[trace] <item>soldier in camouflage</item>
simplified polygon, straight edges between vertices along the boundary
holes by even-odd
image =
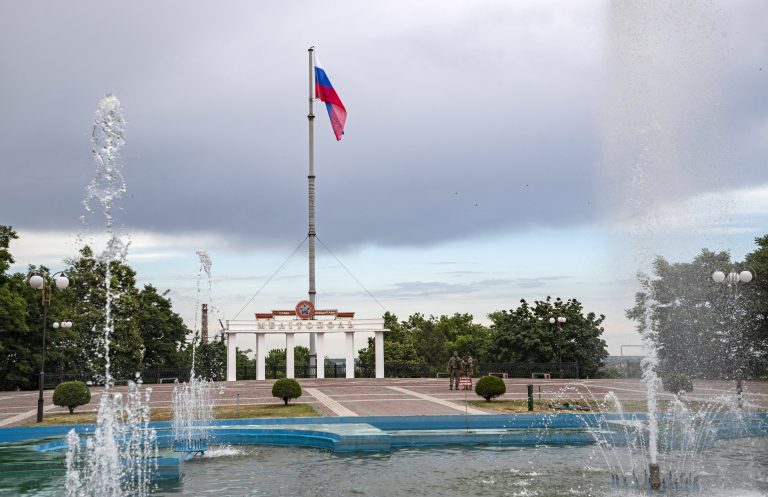
[[[464,389],[472,390],[472,381],[474,365],[474,361],[471,355],[467,353],[467,357],[464,361],[464,373],[463,375],[469,379],[470,383],[469,385],[465,385]]]
[[[448,362],[448,369],[450,384],[450,390],[454,389],[458,390],[459,386],[459,377],[461,366],[461,360],[458,355],[458,351],[454,351],[453,356],[451,356]]]

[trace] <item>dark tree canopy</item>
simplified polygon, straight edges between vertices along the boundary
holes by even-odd
[[[385,363],[409,364],[420,365],[426,364],[436,366],[443,369],[453,351],[459,351],[462,357],[471,353],[477,362],[483,362],[487,360],[491,343],[489,331],[487,327],[473,322],[473,315],[456,313],[452,316],[443,315],[439,317],[431,316],[427,318],[419,313],[411,315],[408,320],[399,322],[395,315],[388,312],[384,315],[385,327],[391,331],[384,334],[384,353]],[[359,351],[360,363],[368,367],[373,367],[375,350],[374,338],[369,338],[367,347]]]
[[[285,367],[286,361],[286,349],[270,349],[267,354],[265,360],[266,367],[269,368]],[[294,346],[294,363],[295,367],[308,367],[310,363],[309,347],[301,346]]]
[[[652,275],[640,275],[642,290],[637,293],[635,306],[627,311],[627,316],[638,323],[638,331],[653,337],[657,345],[661,374],[680,374],[700,378],[736,379],[748,376],[764,375],[768,348],[766,321],[768,287],[761,277],[761,270],[768,270],[768,237],[757,238],[758,249],[747,256],[746,263],[734,263],[727,252],[713,252],[705,249],[690,262],[672,263],[659,256],[654,262]],[[726,272],[746,270],[757,272],[757,277],[750,283],[716,283],[712,278],[713,272],[720,270]]]
[[[580,374],[593,377],[600,367],[602,360],[608,355],[605,342],[601,337],[604,331],[601,325],[606,317],[590,312],[585,314],[582,304],[576,299],[564,300],[547,298],[542,301],[534,301],[533,306],[523,299],[518,307],[509,311],[496,312],[489,315],[493,323],[491,327],[493,358],[499,362],[553,362],[559,360],[562,352],[562,362],[578,362]],[[566,322],[558,326],[549,323],[549,319],[565,316]]]
[[[45,369],[47,373],[62,372],[82,372],[90,376],[98,376],[104,373],[104,342],[106,293],[105,274],[109,263],[113,326],[109,356],[113,379],[132,379],[137,371],[150,368],[191,367],[189,361],[184,361],[185,338],[189,331],[178,314],[173,311],[171,302],[149,285],[140,290],[136,288],[136,273],[126,262],[114,260],[107,262],[95,256],[89,246],[83,246],[77,257],[64,261],[67,266],[64,272],[71,282],[67,289],[50,288],[46,332]],[[41,362],[43,315],[42,291],[31,288],[27,282],[30,275],[38,274],[48,279],[53,275],[46,266],[30,266],[25,273],[5,274],[13,261],[8,244],[18,236],[10,227],[0,225],[0,389],[35,388]],[[72,321],[73,327],[53,329],[49,326],[53,321]]]

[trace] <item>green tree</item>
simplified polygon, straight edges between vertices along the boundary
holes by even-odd
[[[456,350],[462,358],[471,353],[476,362],[489,362],[492,343],[490,328],[474,322],[472,314],[464,314],[456,313],[450,317],[443,315],[436,319],[432,318],[435,322],[435,326],[446,336],[447,342],[441,364],[447,362],[449,356]]]
[[[732,261],[728,252],[713,252],[705,249],[690,262],[672,263],[658,256],[653,263],[653,275],[640,275],[641,291],[636,294],[635,306],[627,311],[627,316],[637,322],[638,331],[653,338],[656,343],[659,359],[659,373],[663,375],[680,374],[696,378],[738,379],[750,375],[758,374],[766,359],[765,313],[765,293],[758,279],[748,283],[717,283],[712,280],[712,273],[717,270],[728,272],[741,269],[743,265]],[[768,255],[765,238],[757,238],[759,249],[748,256],[749,265],[760,266]]]
[[[484,398],[488,403],[494,398],[503,395],[506,391],[504,380],[496,376],[483,376],[478,381],[475,387],[476,394]]]
[[[91,394],[86,384],[80,381],[67,381],[61,383],[55,388],[52,401],[54,405],[61,406],[66,406],[69,410],[70,414],[73,414],[74,409],[79,406],[88,404],[91,399]]]
[[[419,357],[413,342],[413,338],[404,327],[397,321],[397,317],[393,314],[386,312],[384,316],[384,327],[391,331],[384,333],[384,359],[385,363],[395,364],[412,364],[416,365],[425,363],[423,358]],[[373,371],[375,364],[375,342],[374,337],[369,337],[367,341],[367,347],[359,350],[358,355],[359,364],[365,371]]]
[[[272,391],[272,396],[274,397],[281,398],[287,407],[289,399],[298,398],[303,394],[299,383],[293,379],[283,378],[278,380],[273,384]]]
[[[752,287],[752,294],[748,306],[748,313],[750,320],[747,330],[748,334],[745,338],[747,342],[752,344],[748,358],[749,362],[747,369],[753,376],[764,378],[768,376],[768,235],[754,239],[758,247],[753,251],[745,256],[745,267],[750,269],[755,273],[753,281],[748,284]]]
[[[562,357],[562,362],[578,362],[580,375],[593,376],[597,373],[603,359],[608,355],[605,341],[600,338],[604,331],[601,325],[606,316],[591,312],[585,314],[582,304],[574,298],[564,301],[559,298],[553,300],[548,296],[544,301],[535,301],[531,307],[523,298],[517,308],[509,311],[504,310],[490,314],[493,355],[498,362],[522,362],[529,363],[558,361]],[[566,317],[566,322],[560,327],[550,324],[549,318]]]
[[[456,313],[452,316],[443,315],[439,317],[431,316],[427,318],[419,313],[412,314],[406,321],[398,322],[396,315],[388,313],[384,314],[385,328],[391,330],[384,334],[384,349],[385,362],[403,364],[427,364],[442,370],[455,349],[462,355],[472,354],[476,362],[483,362],[488,359],[491,342],[490,330],[484,326],[473,322],[473,315]],[[360,362],[367,367],[373,367],[374,361],[375,346],[373,338],[369,338],[367,347],[359,351]]]
[[[144,347],[143,368],[173,368],[181,366],[180,359],[180,351],[190,330],[186,327],[181,317],[173,311],[171,301],[158,293],[155,287],[147,284],[138,294],[137,299],[138,308],[135,317]]]
[[[11,240],[19,239],[17,233],[13,230],[11,226],[0,225],[0,284],[6,283],[7,279],[6,272],[14,262],[14,260],[9,249]]]
[[[109,263],[110,277],[111,314],[113,323],[109,338],[109,356],[112,376],[116,379],[132,379],[135,373],[141,369],[144,345],[136,317],[139,312],[139,291],[135,288],[136,272],[123,261],[115,260],[105,261],[95,257],[90,247],[86,246],[81,249],[78,257],[68,260],[69,267],[66,272],[72,282],[67,292],[62,292],[73,315],[73,328],[76,332],[77,347],[71,350],[67,368],[85,369],[93,374],[102,374],[105,366],[105,341],[107,289],[105,280],[107,265]]]
[[[17,388],[29,388],[33,385],[33,381],[35,369],[34,340],[40,338],[37,332],[30,331],[27,321],[27,301],[19,291],[25,288],[26,283],[21,275],[8,276],[6,272],[14,261],[9,249],[11,241],[19,237],[10,226],[0,226],[0,390],[11,390]]]
[[[280,349],[272,349],[268,351],[265,360],[265,365],[267,370],[276,369],[280,374],[280,370],[284,372],[286,364],[286,348]],[[310,362],[309,349],[304,346],[294,346],[294,366],[299,372],[304,370],[300,368],[307,368]]]
[[[196,376],[212,381],[223,381],[226,377],[226,344],[222,341],[213,341],[215,342],[201,343],[197,345],[195,353],[195,372]],[[182,351],[182,357],[189,355],[191,358],[191,345],[188,351]],[[189,364],[191,359],[185,361],[181,360],[181,364]]]

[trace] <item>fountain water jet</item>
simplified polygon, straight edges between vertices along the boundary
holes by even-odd
[[[718,147],[721,134],[718,128],[721,75],[718,20],[718,11],[710,3],[685,0],[678,2],[650,2],[631,0],[607,5],[607,54],[604,157],[601,178],[609,188],[603,188],[613,198],[606,198],[607,209],[621,224],[632,225],[632,245],[637,248],[642,284],[648,281],[646,268],[656,251],[659,238],[669,226],[669,221],[661,212],[677,199],[710,189],[716,178],[721,179],[723,168],[722,147]],[[657,303],[646,298],[640,324],[644,353],[642,380],[646,388],[648,416],[646,420],[648,465],[652,489],[659,489],[662,484],[658,462],[660,428],[657,397],[661,384],[657,371],[658,363],[655,323],[650,313]],[[681,212],[679,208],[675,213],[695,224],[699,211]],[[626,253],[622,253],[622,265],[626,265]]]
[[[201,249],[196,252],[200,261],[200,266],[197,279],[197,297],[195,319],[195,333],[192,344],[192,362],[189,382],[181,385],[177,382],[174,387],[173,396],[173,413],[174,451],[192,454],[198,453],[202,455],[207,450],[208,426],[213,419],[213,413],[214,405],[212,393],[213,384],[201,377],[195,371],[196,347],[199,336],[197,328],[197,310],[200,306],[201,281],[203,272],[207,275],[209,301],[211,294],[211,273],[212,261],[207,251]]]
[[[149,495],[153,470],[157,469],[157,436],[155,430],[149,428],[149,409],[150,387],[141,392],[141,380],[137,377],[135,382],[129,382],[127,399],[120,393],[110,391],[114,382],[110,368],[110,337],[114,330],[114,318],[112,313],[113,293],[111,288],[112,262],[125,260],[129,245],[115,229],[113,211],[116,202],[127,189],[121,171],[120,153],[125,143],[124,135],[125,124],[119,99],[109,93],[100,100],[96,111],[92,135],[93,156],[96,167],[95,177],[87,187],[84,203],[87,212],[92,212],[90,202],[99,203],[105,218],[107,245],[100,258],[105,268],[105,281],[106,297],[104,325],[101,336],[104,361],[104,389],[101,395],[94,434],[83,442],[73,429],[68,434],[66,487],[68,496],[104,497],[143,496]]]

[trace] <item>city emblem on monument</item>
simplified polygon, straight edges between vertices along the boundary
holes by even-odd
[[[296,316],[303,320],[314,319],[315,312],[314,305],[308,300],[302,300],[295,306]]]

